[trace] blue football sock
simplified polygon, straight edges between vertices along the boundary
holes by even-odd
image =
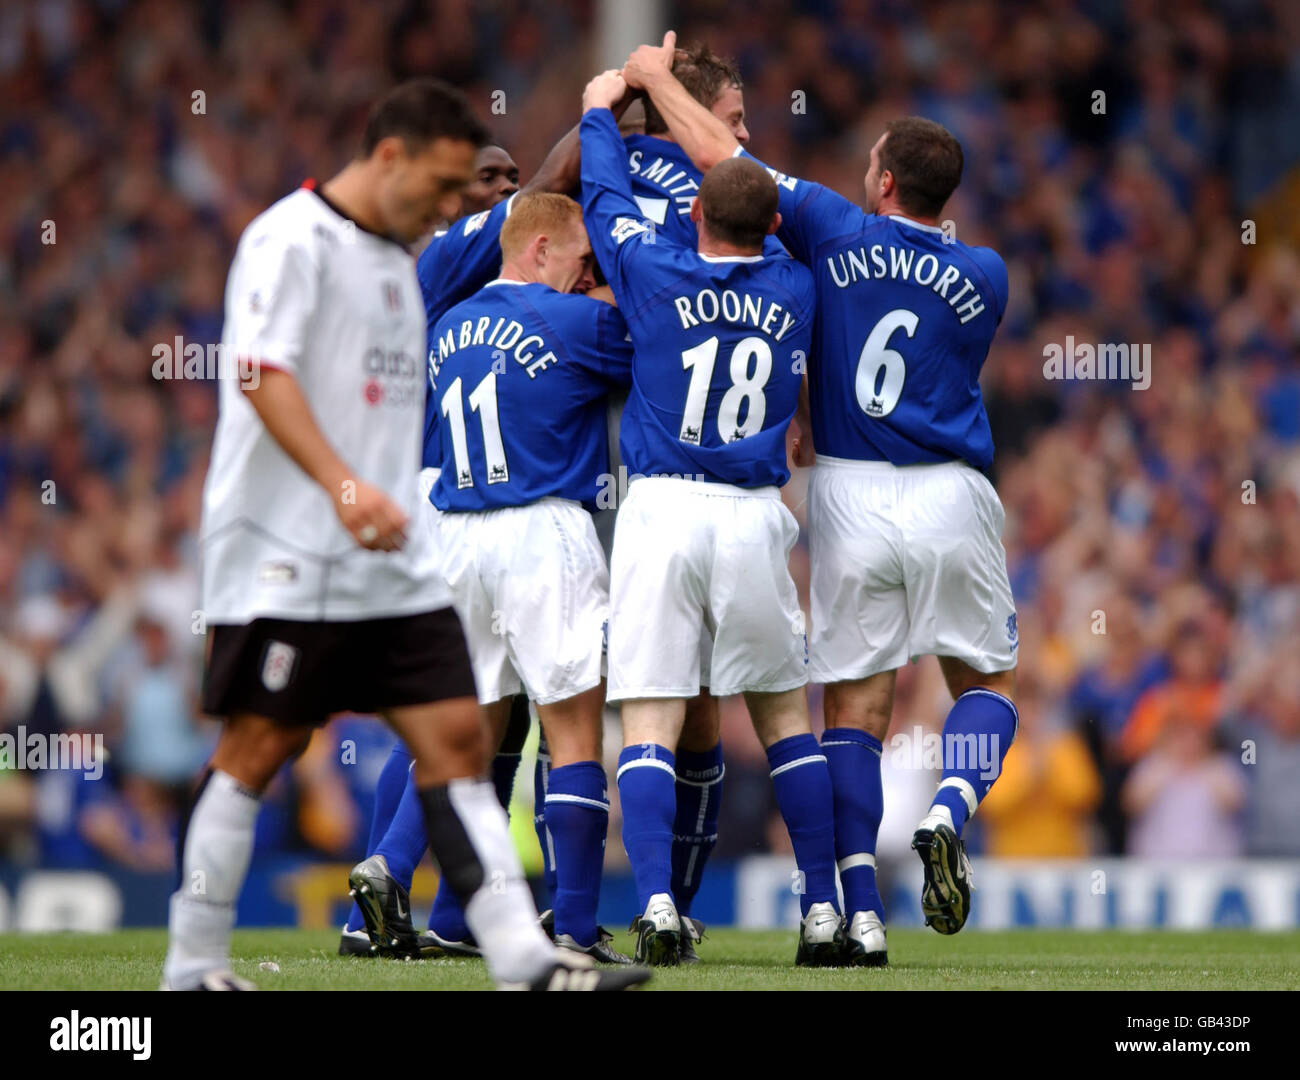
[[[558,884],[554,899],[554,931],[556,935],[567,934],[585,948],[595,944],[597,929],[596,919],[609,815],[609,803],[604,770],[599,762],[592,760],[564,766],[551,770],[545,802],[546,826],[554,842]]]
[[[645,911],[651,896],[661,893],[671,894],[671,870],[672,826],[675,809],[675,759],[671,750],[656,744],[646,743],[626,747],[619,755],[617,781],[623,817],[622,839],[632,867],[641,911]]]
[[[717,842],[718,824],[724,772],[721,744],[704,751],[679,750],[676,757],[675,812],[672,849],[672,892],[680,914],[687,915],[699,889],[705,865]]]
[[[884,920],[883,906],[876,882],[876,844],[883,808],[881,765],[882,743],[875,737],[855,727],[828,728],[823,734],[821,744],[831,779],[834,803],[835,852],[843,890],[845,912],[849,915],[862,911],[873,911]]]
[[[428,928],[444,940],[458,942],[467,940],[471,935],[461,906],[452,889],[440,878],[438,887],[428,922]]]
[[[557,887],[556,864],[554,846],[546,825],[545,802],[551,769],[549,750],[543,732],[539,738],[534,774],[534,827],[543,859],[543,879],[548,896],[553,906]]]
[[[398,741],[394,746],[376,784],[374,807],[366,850],[368,856],[375,853],[395,814],[406,784],[413,756],[402,742]],[[364,929],[364,921],[358,906],[354,902],[345,928],[349,931],[358,931]]]
[[[983,687],[975,687],[967,690],[958,697],[946,718],[943,730],[944,771],[931,807],[944,806],[950,811],[956,832],[960,836],[966,822],[986,795],[1000,773],[1002,761],[1018,730],[1018,713],[1014,704],[1005,696]]]
[[[409,891],[414,870],[428,848],[423,805],[416,790],[413,772],[408,772],[407,781],[395,814],[375,852],[384,856],[392,877]]]
[[[812,903],[828,902],[836,905],[835,867],[834,808],[831,782],[826,760],[814,736],[810,733],[788,737],[775,743],[766,750],[777,802],[791,840],[800,874],[800,902],[802,914],[806,915]]]

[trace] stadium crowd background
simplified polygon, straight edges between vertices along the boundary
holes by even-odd
[[[1009,264],[1012,300],[984,374],[1020,629],[1020,736],[981,815],[973,848],[1003,855],[1300,855],[1300,371],[1300,267],[1296,256],[1300,169],[1300,9],[1287,3],[920,3],[862,0],[802,4],[709,2],[676,5],[679,41],[703,40],[741,64],[753,149],[765,160],[859,200],[868,150],[888,118],[918,112],[947,124],[965,146],[966,177],[947,213],[962,240],[993,245]],[[349,156],[369,101],[396,78],[431,72],[464,87],[527,177],[578,114],[581,85],[596,66],[592,3],[527,0],[330,3],[24,0],[0,11],[0,721],[7,732],[103,731],[113,758],[101,782],[72,773],[0,771],[0,858],[18,866],[171,868],[178,801],[215,735],[194,710],[203,639],[197,628],[196,525],[216,402],[213,382],[153,378],[155,345],[219,341],[224,278],[237,236],[250,218],[311,175],[328,176]],[[341,717],[278,785],[261,822],[257,852],[359,856],[388,737],[376,723]],[[900,853],[936,779],[912,757],[917,735],[938,730],[948,699],[930,659],[901,673],[893,732],[911,741],[886,744],[887,811],[880,853]],[[718,858],[785,848],[761,752],[737,700],[723,706],[728,773]],[[1151,384],[1047,381],[1043,347],[1074,341],[1150,344]],[[807,476],[797,473],[784,494],[800,518]],[[807,548],[801,543],[792,564],[806,600]]]

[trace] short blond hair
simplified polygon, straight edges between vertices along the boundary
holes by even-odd
[[[581,208],[577,202],[565,195],[545,192],[516,195],[500,234],[500,245],[505,259],[520,253],[538,234],[560,236],[572,230],[584,230],[584,226]]]

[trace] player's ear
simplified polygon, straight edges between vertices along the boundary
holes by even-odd
[[[767,233],[769,235],[775,234],[779,230],[782,220],[781,214],[776,212],[768,226]]]
[[[896,184],[895,179],[891,171],[882,169],[879,187],[881,198],[886,197],[894,191]]]
[[[372,159],[377,161],[385,168],[391,167],[404,150],[404,146],[400,137],[396,136],[388,136],[378,141],[372,153]]]
[[[690,208],[690,220],[698,226],[703,217],[701,204],[698,197],[693,197]]]
[[[538,234],[533,240],[531,245],[535,262],[540,266],[546,264],[549,254],[549,250],[550,238],[545,234]]]

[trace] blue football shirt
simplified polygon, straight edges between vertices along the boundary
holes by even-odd
[[[663,138],[634,133],[624,137],[631,193],[643,218],[652,223],[674,243],[694,250],[697,245],[697,230],[690,217],[691,205],[698,192],[702,174],[678,144]],[[775,235],[765,239],[764,254],[782,255],[787,253]]]
[[[446,230],[435,235],[417,259],[416,270],[426,309],[428,336],[428,362],[432,364],[435,342],[433,331],[437,323],[452,306],[470,297],[498,274],[502,261],[499,242],[501,230],[517,193],[489,210],[462,218]],[[431,394],[426,394],[425,436],[422,467],[437,467],[439,450],[436,436],[437,414]]]
[[[768,168],[778,183],[782,224],[778,234],[793,257],[813,269],[818,289],[817,327],[808,372],[814,444],[818,453],[852,460],[883,460],[902,466],[959,459],[986,470],[993,460],[992,436],[977,380],[1008,299],[1008,276],[1002,259],[990,249],[948,240],[941,229],[900,217],[871,215],[824,186],[790,177]]]
[[[609,391],[630,382],[632,349],[623,317],[612,305],[580,295],[561,293],[543,284],[496,280],[447,312],[435,327],[430,372],[430,401],[438,413],[436,466],[442,470],[429,498],[443,511],[479,511],[527,504],[548,496],[573,499],[593,508],[609,472],[604,400]]]
[[[695,237],[686,246],[646,219],[633,195],[625,147],[609,110],[586,112],[581,123],[583,206],[590,241],[627,321],[635,350],[631,391],[622,417],[620,449],[630,473],[645,475],[671,475],[748,487],[784,484],[788,478],[784,435],[796,406],[804,366],[811,347],[815,301],[813,276],[805,266],[785,256],[706,257],[695,251]]]

